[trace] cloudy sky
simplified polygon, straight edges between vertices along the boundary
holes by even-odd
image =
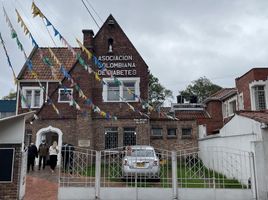
[[[263,0],[160,0],[84,0],[90,2],[94,7],[101,19],[94,15],[100,27],[111,12],[144,59],[151,71],[165,87],[172,90],[175,96],[193,80],[205,76],[215,83],[224,87],[233,87],[235,78],[240,76],[253,67],[263,67],[268,66],[268,0]],[[82,29],[92,29],[97,32],[98,28],[88,13],[80,0],[35,0],[37,5],[61,33],[72,45],[76,46],[75,37],[82,39]],[[40,46],[54,46],[40,18],[31,18],[31,0],[2,0],[21,41],[28,54],[32,51],[31,41],[23,33],[16,20],[15,8],[17,8]],[[9,30],[1,9],[0,20],[0,31],[4,39],[17,75],[24,62],[23,54],[18,49],[15,41],[11,39]],[[0,51],[0,97],[8,94],[11,89],[15,89],[11,72],[8,66],[4,52],[1,46]]]

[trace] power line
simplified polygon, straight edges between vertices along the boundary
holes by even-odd
[[[83,4],[92,18],[99,29],[100,29],[100,27],[92,14],[85,3],[84,0],[81,0]]]
[[[89,0],[86,0],[89,5],[94,12],[102,23],[104,23],[104,22],[96,11],[92,5],[93,4],[90,4]]]

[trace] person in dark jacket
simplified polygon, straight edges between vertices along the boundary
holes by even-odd
[[[28,148],[28,153],[27,168],[27,172],[29,172],[31,167],[32,171],[34,171],[34,166],[35,158],[39,157],[38,156],[38,153],[37,148],[32,142]]]
[[[45,169],[47,154],[48,156],[48,146],[45,141],[46,140],[42,140],[42,142],[39,146],[38,152],[39,156],[39,171],[41,168],[41,164],[44,164],[42,165],[43,167],[43,169]],[[43,160],[43,163],[42,162]]]
[[[61,149],[61,153],[62,157],[63,168],[65,172],[69,172],[72,173],[73,157],[74,146],[72,144],[68,144],[64,143]]]

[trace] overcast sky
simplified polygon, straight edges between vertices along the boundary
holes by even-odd
[[[113,15],[148,65],[151,71],[165,87],[172,90],[175,96],[193,80],[205,76],[215,83],[223,87],[233,87],[235,78],[240,76],[253,67],[263,67],[268,66],[268,0],[261,0],[166,0],[88,0],[94,7],[104,22],[109,14]],[[95,33],[99,30],[80,0],[35,0],[37,5],[60,32],[72,45],[77,46],[75,36],[82,40],[82,29],[93,29]],[[42,22],[39,17],[31,18],[31,0],[2,0],[21,41],[28,54],[32,51],[31,40],[23,34],[22,30],[18,24],[14,8],[18,9],[33,35],[40,46],[54,46]],[[11,39],[9,30],[1,9],[0,20],[0,29],[17,75],[24,62],[23,54],[18,49],[15,41]],[[0,97],[8,94],[11,89],[15,89],[11,71],[8,66],[4,52],[1,46],[0,51]],[[96,19],[101,27],[102,21],[95,15]],[[61,45],[59,41],[56,45]]]

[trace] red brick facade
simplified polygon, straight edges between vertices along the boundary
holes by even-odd
[[[243,93],[244,107],[245,110],[252,110],[251,105],[250,95],[250,91],[249,84],[254,81],[256,81],[263,80],[263,81],[267,80],[268,74],[268,68],[254,68],[252,69],[240,77],[236,78],[236,85],[238,92],[239,93]]]
[[[0,144],[0,148],[15,148],[14,162],[13,173],[13,178],[12,182],[8,183],[1,183],[0,181],[0,199],[16,200],[19,199],[19,192],[20,178],[21,160],[21,145],[19,144]],[[3,160],[0,162],[4,162]]]
[[[62,134],[62,141],[75,145],[79,145],[79,141],[90,141],[90,148],[98,150],[105,148],[105,139],[106,135],[105,130],[108,128],[117,128],[117,146],[123,146],[124,128],[134,128],[136,136],[136,144],[150,144],[156,147],[169,150],[176,149],[196,147],[198,134],[196,120],[192,119],[183,121],[177,121],[165,118],[165,120],[154,118],[147,119],[137,112],[133,112],[125,102],[105,102],[103,95],[103,84],[96,80],[93,73],[89,74],[84,69],[79,63],[74,60],[69,58],[71,54],[67,53],[67,61],[62,61],[66,58],[62,55],[67,51],[66,47],[57,49],[57,55],[60,55],[60,61],[64,63],[65,67],[82,90],[87,97],[102,110],[118,118],[117,120],[107,120],[98,114],[92,111],[90,107],[84,103],[85,99],[80,98],[77,91],[73,88],[73,97],[80,106],[83,111],[87,110],[88,112],[86,116],[81,112],[72,107],[67,103],[58,103],[58,91],[59,83],[51,80],[52,74],[48,71],[46,66],[38,61],[40,50],[34,50],[31,59],[37,63],[38,74],[42,72],[42,68],[46,68],[44,74],[40,74],[45,91],[48,90],[48,94],[60,112],[60,116],[58,116],[51,106],[46,101],[44,96],[45,103],[37,112],[39,119],[34,121],[33,124],[27,124],[27,129],[32,131],[33,134],[32,141],[36,141],[38,131],[50,126],[61,130]],[[84,45],[98,58],[109,66],[108,70],[112,70],[117,78],[126,77],[130,77],[139,78],[139,86],[140,96],[145,102],[148,98],[148,90],[149,74],[148,67],[133,45],[112,16],[109,16],[104,24],[94,37],[93,30],[83,30],[84,38]],[[27,68],[23,68],[20,74],[20,87],[39,85],[33,81],[28,80],[34,78],[29,75]],[[151,128],[156,125],[162,127],[162,139],[151,138]],[[192,128],[192,136],[186,139],[182,139],[181,134],[182,127]],[[106,61],[113,56],[129,56],[129,59],[121,59],[119,64],[111,61]],[[170,138],[167,137],[167,127],[171,126],[176,129],[176,137]],[[97,72],[98,69],[91,58],[89,61],[83,51],[82,56],[87,63]],[[147,110],[143,110],[140,102],[129,102],[137,110],[147,113]],[[62,84],[67,87],[71,87],[70,81],[63,79]],[[111,77],[103,72],[99,71],[100,77],[104,78]],[[19,102],[18,112],[24,112],[28,109],[22,109]],[[47,49],[41,49],[47,53]],[[77,48],[76,52],[81,52]],[[50,54],[45,54],[50,58]]]

